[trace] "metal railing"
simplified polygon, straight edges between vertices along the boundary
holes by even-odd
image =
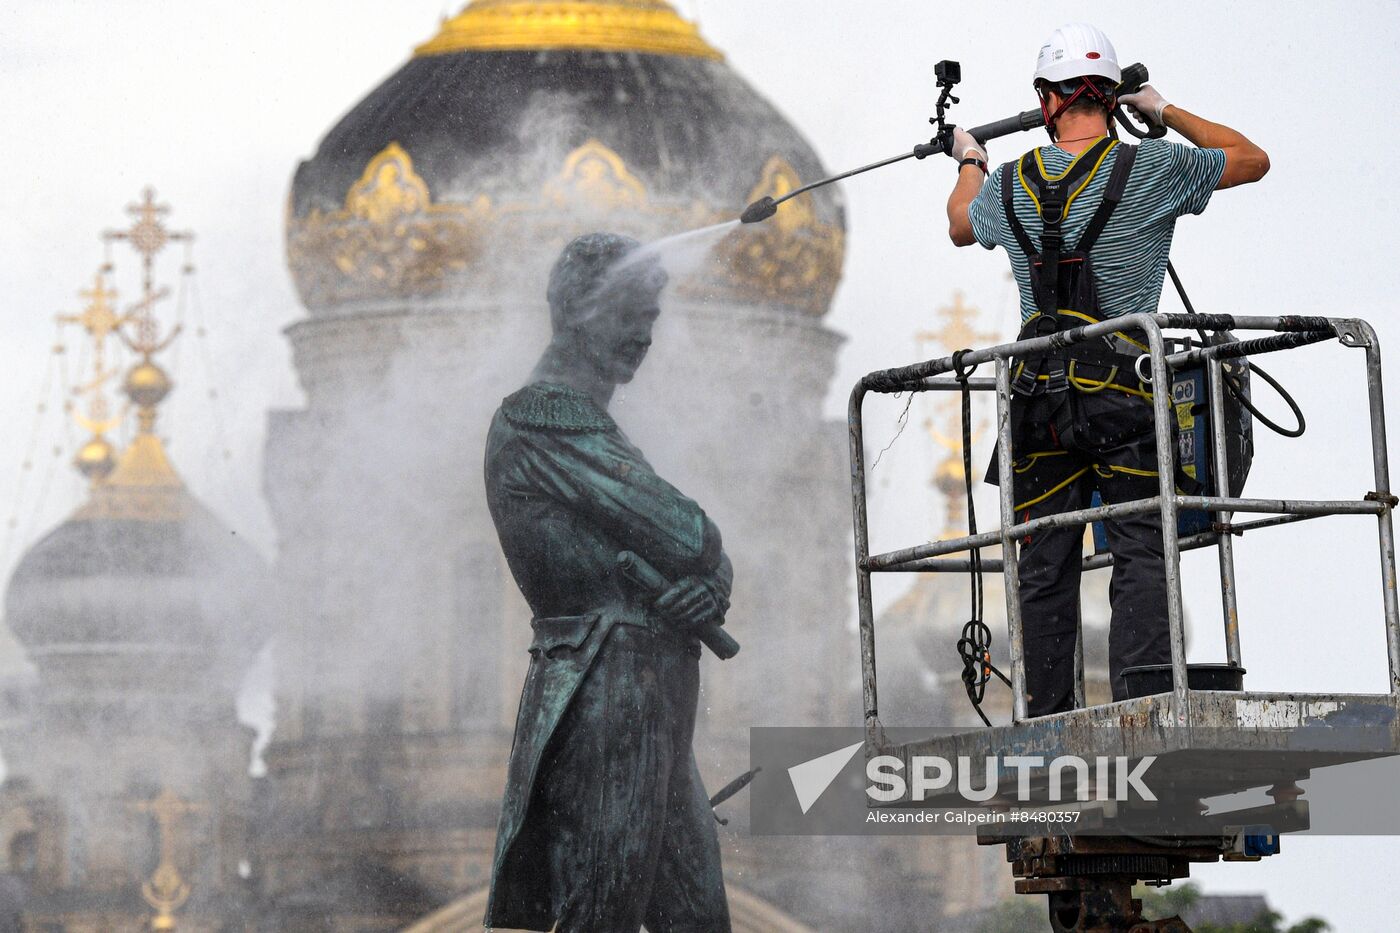
[[[1185,724],[1189,699],[1186,665],[1180,551],[1214,545],[1218,550],[1226,651],[1229,663],[1240,665],[1241,657],[1233,536],[1242,532],[1330,515],[1355,514],[1377,516],[1391,697],[1400,699],[1400,611],[1397,607],[1394,535],[1391,512],[1396,502],[1390,491],[1379,341],[1370,324],[1357,319],[1137,313],[1050,334],[959,354],[963,371],[983,362],[995,363],[995,378],[969,378],[970,390],[996,392],[998,472],[1000,476],[1000,528],[993,531],[870,555],[862,412],[866,394],[961,390],[961,381],[938,377],[956,370],[953,356],[868,374],[857,383],[850,396],[848,416],[864,712],[868,728],[879,725],[871,574],[878,572],[972,572],[972,559],[943,556],[1000,545],[1002,559],[982,558],[982,571],[1003,573],[1015,723],[1028,718],[1018,571],[1018,539],[1045,529],[1072,526],[1118,516],[1158,511],[1162,521],[1172,673],[1172,706],[1175,721]],[[1172,434],[1172,371],[1203,365],[1206,372],[1213,439],[1212,478],[1217,490],[1229,488],[1222,361],[1334,338],[1347,347],[1365,349],[1374,488],[1360,499],[1326,500],[1263,499],[1177,494],[1175,482],[1175,450]],[[1160,487],[1155,497],[1077,510],[1017,523],[1014,512],[1010,426],[1011,368],[1013,357],[1028,358],[1120,331],[1142,332],[1147,339]],[[1169,354],[1163,328],[1220,331],[1270,331],[1274,337],[1219,343]],[[1184,509],[1215,512],[1213,531],[1178,538],[1178,513]],[[1075,695],[1078,705],[1083,705],[1082,635],[1078,636]],[[1278,517],[1231,525],[1234,512],[1273,514]],[[1085,570],[1112,564],[1111,554],[1085,558]]]

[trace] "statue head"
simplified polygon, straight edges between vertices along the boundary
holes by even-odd
[[[551,271],[547,292],[555,345],[564,345],[601,380],[615,384],[630,382],[650,347],[652,327],[660,312],[659,299],[668,279],[657,258],[639,253],[642,244],[629,237],[607,233],[594,233],[578,237],[567,245]]]

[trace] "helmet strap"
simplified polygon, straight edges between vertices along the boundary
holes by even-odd
[[[1047,88],[1037,88],[1045,128],[1053,142],[1057,137],[1056,123],[1060,116],[1083,95],[1087,95],[1102,104],[1111,112],[1115,104],[1115,95],[1105,92],[1089,77],[1081,77],[1079,86],[1067,97],[1062,102],[1053,114],[1049,112]]]

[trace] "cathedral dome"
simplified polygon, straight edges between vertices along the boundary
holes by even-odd
[[[304,302],[314,315],[491,292],[495,275],[507,272],[518,290],[523,253],[553,255],[572,235],[605,226],[647,240],[733,219],[752,199],[784,193],[827,174],[808,142],[701,38],[696,28],[661,0],[542,2],[475,0],[336,124],[295,174],[290,195],[287,237],[290,268]],[[844,257],[843,211],[834,187],[793,200],[765,225],[735,230],[718,246],[708,265],[678,285],[689,293],[821,316],[830,304]]]
[[[269,576],[265,563],[251,546],[231,534],[211,512],[190,495],[169,465],[158,438],[142,433],[126,448],[111,475],[95,483],[89,501],[26,552],[13,573],[6,594],[6,618],[11,630],[42,669],[45,656],[79,651],[154,650],[210,659],[230,643],[248,645],[266,628],[267,612],[259,606]]]

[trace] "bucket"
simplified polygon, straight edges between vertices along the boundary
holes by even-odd
[[[1187,665],[1187,683],[1190,690],[1243,691],[1244,668],[1228,663],[1200,663]],[[1123,674],[1129,698],[1134,698],[1172,691],[1172,668],[1170,664],[1139,665],[1124,669]]]

